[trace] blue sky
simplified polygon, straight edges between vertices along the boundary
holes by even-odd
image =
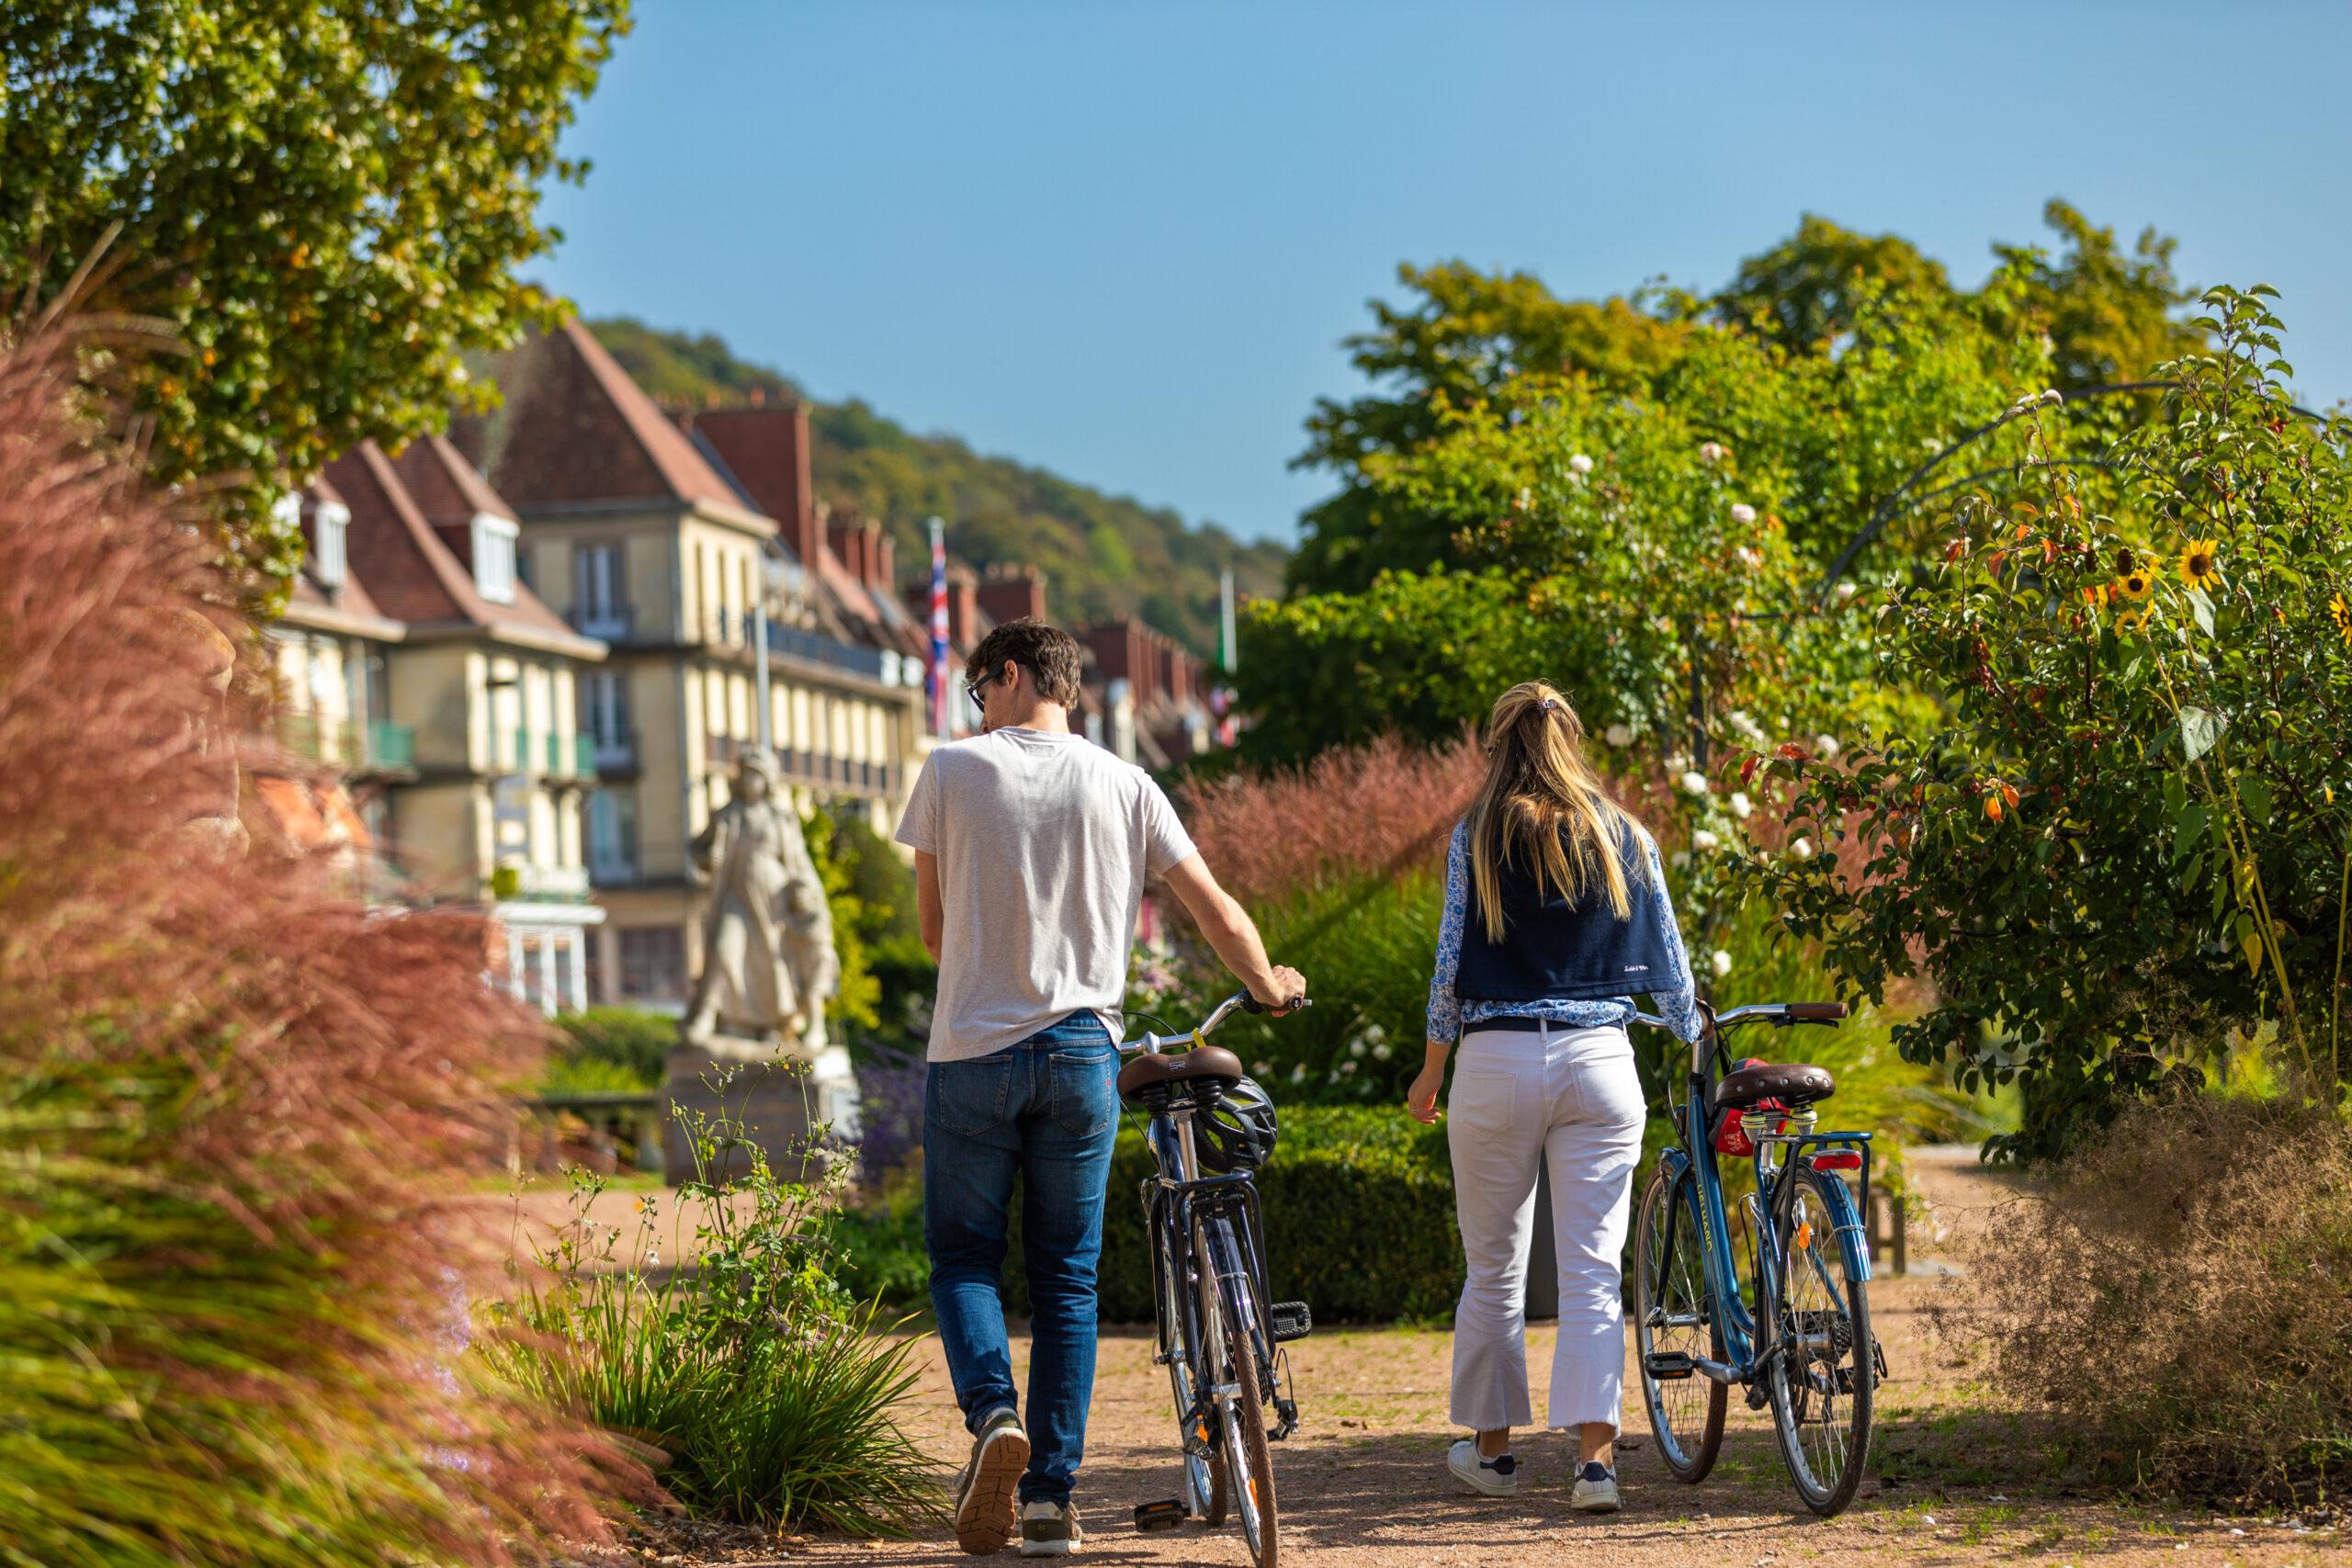
[[[2060,195],[2127,238],[2150,222],[2177,236],[2186,279],[2278,286],[2306,403],[2352,394],[2352,6],[2322,4],[1751,6],[814,4],[640,0],[639,19],[565,145],[595,169],[547,203],[568,241],[536,274],[595,313],[713,332],[830,400],[861,395],[885,414],[1246,534],[1287,539],[1326,480],[1287,469],[1313,400],[1360,385],[1339,345],[1407,258],[1527,268],[1571,297],[1621,292],[1653,276],[1709,288],[1815,210],[1851,228],[1906,234],[1971,283],[1986,272],[1991,240],[2038,241],[2044,199]]]

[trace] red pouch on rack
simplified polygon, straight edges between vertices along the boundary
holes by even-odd
[[[1742,1110],[1728,1108],[1717,1113],[1713,1138],[1713,1146],[1718,1154],[1738,1157],[1747,1157],[1755,1155],[1755,1145],[1741,1123]],[[1758,1111],[1786,1111],[1785,1104],[1776,1099],[1766,1099],[1744,1109]],[[1735,1064],[1735,1070],[1767,1065],[1763,1058],[1745,1058]]]

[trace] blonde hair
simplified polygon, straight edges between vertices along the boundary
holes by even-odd
[[[1630,899],[1617,843],[1623,815],[1582,754],[1583,727],[1566,699],[1545,682],[1515,684],[1497,701],[1487,726],[1488,771],[1467,815],[1469,854],[1476,906],[1489,941],[1499,942],[1505,937],[1500,874],[1508,864],[1525,863],[1542,893],[1553,888],[1573,905],[1598,881],[1618,919],[1630,917]]]

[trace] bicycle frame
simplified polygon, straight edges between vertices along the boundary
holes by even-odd
[[[1732,1247],[1717,1156],[1708,1123],[1723,1025],[1762,1021],[1783,1026],[1794,1022],[1781,1005],[1736,1009],[1716,1020],[1717,1029],[1692,1044],[1684,1104],[1675,1119],[1680,1144],[1664,1151],[1659,1158],[1671,1190],[1685,1170],[1691,1173],[1698,1213],[1685,1214],[1680,1204],[1669,1204],[1661,1258],[1673,1256],[1674,1225],[1697,1223],[1708,1292],[1718,1310],[1710,1314],[1718,1359],[1692,1358],[1692,1369],[1715,1382],[1747,1386],[1749,1404],[1758,1404],[1773,1325],[1769,1319],[1781,1294],[1786,1263],[1776,1238],[1798,1184],[1790,1179],[1797,1162],[1820,1145],[1850,1147],[1860,1153],[1860,1212],[1842,1179],[1826,1183],[1824,1202],[1849,1278],[1860,1282],[1871,1279],[1867,1232],[1860,1215],[1867,1211],[1873,1134],[1868,1132],[1810,1132],[1758,1139],[1754,1155],[1758,1223],[1755,1242],[1759,1307],[1769,1318],[1760,1325],[1742,1294]],[[1665,1028],[1663,1020],[1637,1013],[1635,1021]]]

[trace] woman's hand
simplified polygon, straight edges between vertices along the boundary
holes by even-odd
[[[1407,1099],[1408,1111],[1417,1120],[1426,1124],[1435,1124],[1442,1113],[1437,1102],[1444,1084],[1446,1054],[1444,1048],[1432,1045],[1428,1060],[1408,1089]]]

